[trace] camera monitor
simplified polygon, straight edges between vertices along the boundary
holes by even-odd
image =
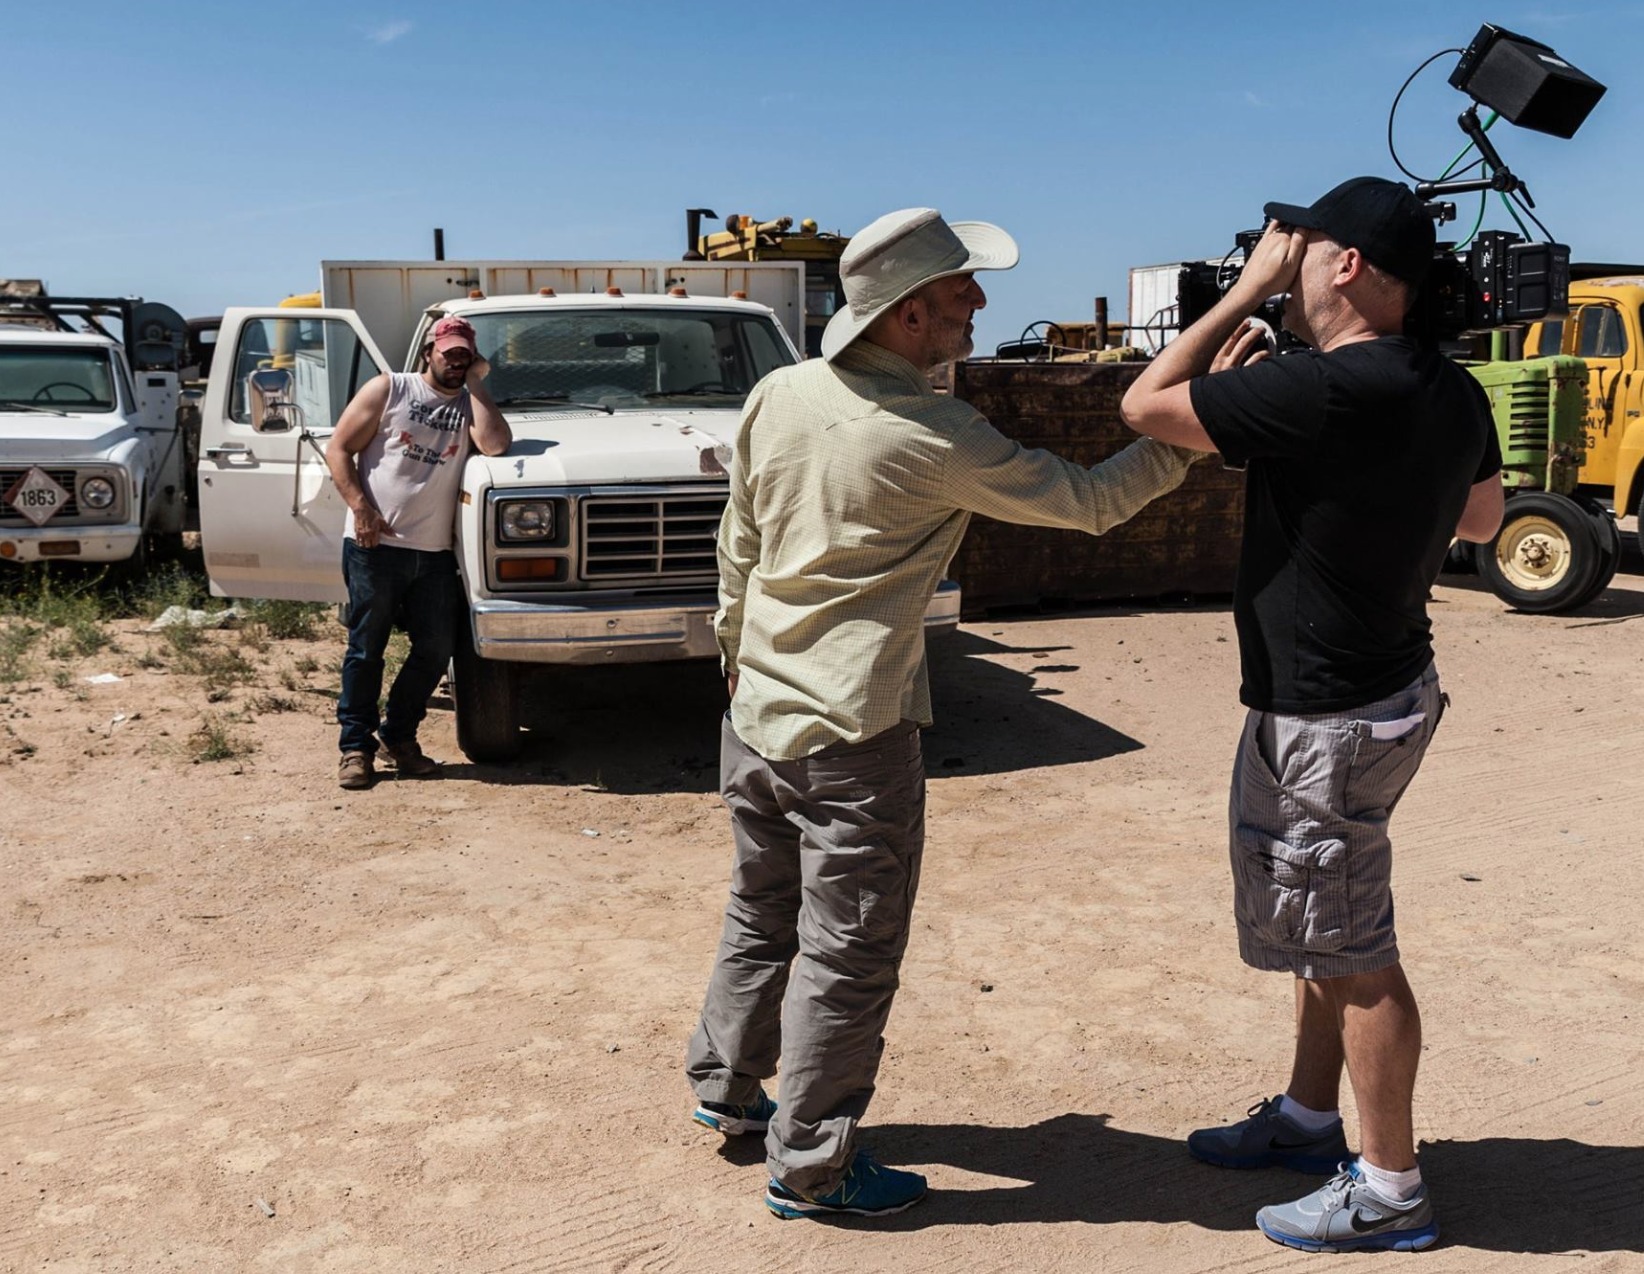
[[[1551,47],[1489,24],[1484,24],[1460,59],[1448,82],[1517,126],[1567,139],[1573,136],[1605,91],[1605,87],[1562,59]]]

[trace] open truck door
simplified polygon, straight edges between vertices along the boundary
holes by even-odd
[[[323,452],[345,406],[365,383],[388,367],[358,316],[348,309],[233,308],[225,311],[203,403],[198,480],[202,548],[213,595],[329,602],[347,599],[340,562],[346,508],[330,479]]]

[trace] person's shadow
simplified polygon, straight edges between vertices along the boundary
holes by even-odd
[[[914,1210],[864,1223],[883,1229],[912,1230],[942,1226],[1074,1222],[1097,1224],[1124,1222],[1187,1223],[1214,1230],[1253,1232],[1257,1208],[1299,1198],[1324,1180],[1283,1170],[1231,1171],[1195,1162],[1179,1139],[1114,1128],[1108,1115],[1069,1113],[1026,1127],[1011,1128],[966,1124],[866,1125],[862,1138],[891,1166],[943,1164],[998,1181],[975,1188],[935,1190]],[[1566,1139],[1490,1138],[1424,1143],[1420,1149],[1423,1176],[1432,1192],[1444,1246],[1503,1252],[1548,1254],[1571,1251],[1644,1251],[1644,1148],[1594,1146]],[[746,1149],[750,1163],[763,1159],[763,1147],[755,1137]]]
[[[447,777],[476,779],[495,785],[584,785],[621,793],[717,791],[721,720],[726,706],[726,687],[715,662],[699,661],[618,666],[545,666],[533,671],[523,693],[527,731],[520,761],[499,766],[447,765]],[[1067,660],[1068,647],[1015,647],[966,629],[930,642],[929,665],[937,725],[925,733],[924,750],[930,775],[1010,773],[1029,768],[1087,762],[1139,749],[1144,744],[1058,701],[1057,675],[1079,670]],[[1027,654],[1043,661],[1022,672],[995,661],[999,656]],[[449,709],[452,700],[437,694],[430,706]]]

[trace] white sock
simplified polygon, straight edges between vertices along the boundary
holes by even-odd
[[[1406,1171],[1391,1171],[1379,1168],[1361,1156],[1356,1160],[1360,1176],[1381,1195],[1396,1202],[1405,1202],[1415,1195],[1421,1184],[1421,1174],[1418,1166]]]
[[[1303,1130],[1310,1133],[1323,1133],[1340,1121],[1339,1110],[1316,1111],[1297,1102],[1287,1095],[1281,1097],[1280,1113]]]

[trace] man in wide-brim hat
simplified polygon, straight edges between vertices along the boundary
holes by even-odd
[[[970,354],[973,313],[987,303],[975,272],[1015,266],[1018,247],[1002,229],[982,222],[947,223],[932,209],[910,209],[883,216],[854,237],[840,264],[848,305],[829,321],[819,359],[772,373],[749,396],[738,434],[719,544],[721,608],[715,623],[732,701],[722,731],[722,794],[730,810],[735,851],[723,936],[687,1064],[699,1122],[728,1135],[765,1131],[770,1177],[765,1203],[778,1217],[897,1213],[924,1195],[924,1177],[878,1165],[855,1145],[858,1124],[869,1105],[906,942],[923,846],[925,779],[918,728],[932,721],[921,618],[974,513],[1008,521],[1102,533],[1181,482],[1194,453],[1147,440],[1090,469],[1002,437],[970,404],[932,391],[926,369]],[[762,1091],[781,1059],[781,1108]]]

